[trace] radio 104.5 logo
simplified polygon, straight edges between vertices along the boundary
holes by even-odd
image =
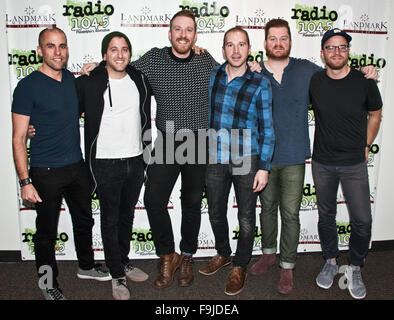
[[[194,14],[196,19],[197,29],[197,33],[224,33],[226,28],[225,27],[225,21],[230,13],[230,9],[226,5],[222,5],[215,1],[211,2],[186,1],[184,0],[179,7],[181,10],[186,9],[191,10]]]
[[[104,32],[109,31],[110,17],[114,14],[115,10],[114,6],[110,4],[106,4],[99,0],[94,3],[91,1],[84,2],[80,2],[72,0],[67,0],[65,5],[63,5],[63,11],[62,15],[67,17],[71,30],[77,33],[83,33]]]

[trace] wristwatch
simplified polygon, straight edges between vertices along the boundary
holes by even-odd
[[[31,179],[29,178],[24,178],[26,179],[19,180],[19,184],[21,188],[22,187],[32,183]]]
[[[371,144],[366,144],[366,147],[370,149],[371,149]]]

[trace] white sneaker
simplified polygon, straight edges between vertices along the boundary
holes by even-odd
[[[351,295],[354,299],[362,299],[366,297],[366,288],[363,282],[361,275],[361,271],[359,266],[347,266],[346,270],[345,271],[345,275],[347,279],[347,287]]]
[[[126,277],[121,277],[123,278],[112,279],[112,290],[113,298],[116,300],[129,300],[131,296],[130,295],[130,291],[127,285]]]
[[[318,275],[316,279],[316,282],[318,286],[324,289],[328,289],[332,286],[334,279],[334,278],[338,272],[338,266],[335,261],[331,259],[327,259],[325,264],[322,270]]]
[[[150,277],[145,272],[138,268],[133,266],[129,263],[125,266],[125,273],[127,278],[133,281],[138,282],[142,282],[148,279]]]

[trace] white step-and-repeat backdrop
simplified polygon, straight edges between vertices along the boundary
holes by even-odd
[[[223,62],[221,48],[224,32],[234,26],[241,26],[249,32],[252,48],[250,60],[262,61],[266,59],[264,47],[264,26],[271,19],[280,17],[287,20],[290,25],[293,39],[292,56],[307,59],[323,67],[320,57],[320,41],[323,33],[333,27],[344,29],[353,36],[349,65],[356,67],[372,64],[381,72],[379,86],[383,99],[385,92],[385,68],[388,63],[387,44],[390,26],[390,0],[332,0],[328,1],[306,0],[283,1],[271,0],[246,0],[242,2],[235,0],[193,0],[187,1],[135,0],[131,1],[117,0],[88,1],[70,0],[7,0],[6,17],[10,86],[12,92],[19,80],[38,68],[41,62],[36,50],[38,35],[43,28],[56,26],[64,30],[67,35],[70,52],[68,69],[78,76],[83,64],[101,60],[101,40],[109,32],[120,31],[129,36],[133,47],[133,60],[137,59],[151,48],[169,46],[168,33],[170,19],[175,13],[183,8],[191,9],[197,17],[198,35],[197,45],[206,48],[219,63]],[[301,228],[298,252],[321,251],[317,228],[317,212],[315,190],[309,161],[307,161],[303,198],[300,209]],[[156,258],[154,245],[143,201],[143,188],[135,212],[134,226],[132,234],[131,258]],[[74,248],[71,221],[65,202],[61,211],[56,248],[58,259],[71,260],[76,259]],[[20,200],[20,234],[23,260],[34,260],[34,245],[31,237],[35,232],[35,211],[23,205]],[[214,239],[208,216],[207,202],[204,197],[201,207],[202,220],[196,257],[211,256],[216,253]],[[337,225],[340,249],[347,249],[351,228],[343,195],[340,189],[337,196],[338,205]],[[381,138],[379,134],[369,154],[370,198],[374,214]],[[179,244],[181,207],[180,202],[180,181],[178,180],[168,205],[172,220],[176,243]],[[96,258],[104,258],[100,233],[100,205],[98,199],[92,199],[92,208],[95,224],[93,234],[93,242]],[[231,244],[235,251],[238,234],[236,195],[231,191],[228,206],[228,213]],[[262,205],[257,202],[254,254],[261,254],[261,230],[258,216]],[[312,142],[314,131],[314,111],[309,111],[310,136]],[[83,129],[83,119],[81,119],[81,133]]]

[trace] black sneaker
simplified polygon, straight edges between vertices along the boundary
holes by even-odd
[[[63,294],[61,289],[59,288],[54,288],[50,289],[43,289],[42,291],[44,296],[46,300],[66,300],[65,296]]]

